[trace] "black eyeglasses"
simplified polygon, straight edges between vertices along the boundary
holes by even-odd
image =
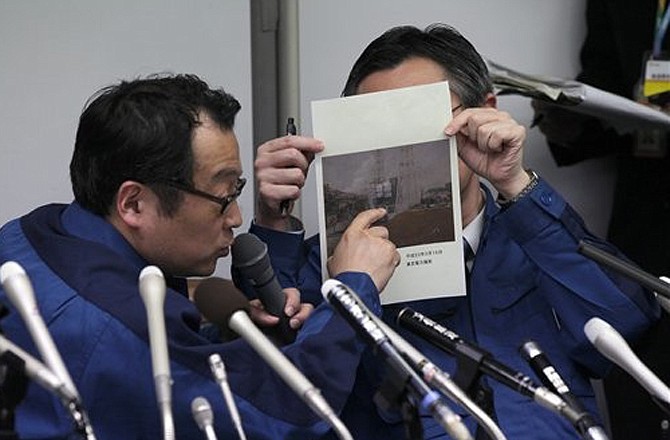
[[[452,114],[457,110],[463,107],[463,104],[460,104],[456,106],[451,109]]]
[[[197,189],[185,184],[179,182],[173,181],[164,182],[166,185],[174,188],[206,199],[214,202],[220,205],[221,209],[220,213],[224,214],[229,207],[241,194],[247,180],[244,178],[238,178],[235,184],[235,189],[233,193],[224,197],[218,197],[206,192]]]

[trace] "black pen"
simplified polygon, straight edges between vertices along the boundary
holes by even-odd
[[[286,127],[286,135],[297,135],[297,128],[295,124],[295,121],[293,117],[289,117]],[[280,204],[280,212],[283,217],[288,215],[288,211],[290,206],[291,200],[283,200]]]
[[[286,127],[286,134],[289,135],[296,135],[297,133],[297,128],[295,124],[295,121],[293,117],[289,117],[288,120]]]

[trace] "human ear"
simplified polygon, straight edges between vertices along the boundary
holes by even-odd
[[[497,98],[495,94],[493,93],[488,93],[485,98],[483,106],[488,107],[497,108]]]
[[[137,228],[141,223],[142,215],[147,208],[148,201],[147,199],[149,188],[144,185],[134,181],[125,181],[120,186],[116,195],[114,208],[116,216],[130,227]]]

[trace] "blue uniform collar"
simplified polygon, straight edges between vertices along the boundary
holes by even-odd
[[[76,201],[65,208],[61,215],[61,223],[66,232],[74,236],[86,240],[101,244],[120,254],[122,257],[138,267],[143,267],[148,264],[132,247],[113,225],[103,218],[83,208]]]

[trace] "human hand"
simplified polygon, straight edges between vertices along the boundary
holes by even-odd
[[[300,293],[298,289],[294,288],[286,288],[282,290],[286,296],[286,303],[284,309],[286,316],[290,318],[289,325],[292,329],[296,330],[300,328],[311,314],[314,309],[313,305],[306,303],[300,303]],[[279,317],[272,315],[265,311],[262,304],[258,299],[250,301],[250,314],[252,321],[261,327],[273,327],[279,324]]]
[[[282,201],[287,200],[293,201],[299,198],[301,190],[305,182],[309,166],[314,158],[315,153],[321,152],[324,147],[322,142],[316,139],[302,136],[291,135],[267,141],[258,148],[254,164],[255,174],[259,195],[258,208],[255,219],[257,224],[266,227],[279,230],[288,230],[289,217],[281,212],[280,206]]]
[[[328,269],[330,276],[334,277],[343,272],[365,272],[371,277],[379,292],[383,290],[394,271],[400,262],[400,255],[395,245],[388,239],[389,235],[388,228],[381,226],[371,226],[377,221],[383,218],[386,214],[386,210],[382,208],[365,210],[357,215],[345,231],[328,262]]]
[[[459,156],[467,166],[478,175],[487,179],[503,197],[508,199],[513,197],[520,192],[529,182],[529,178],[523,167],[523,147],[526,136],[526,129],[518,123],[507,113],[492,107],[467,108],[453,118],[445,129],[445,135],[450,136],[456,136]]]

